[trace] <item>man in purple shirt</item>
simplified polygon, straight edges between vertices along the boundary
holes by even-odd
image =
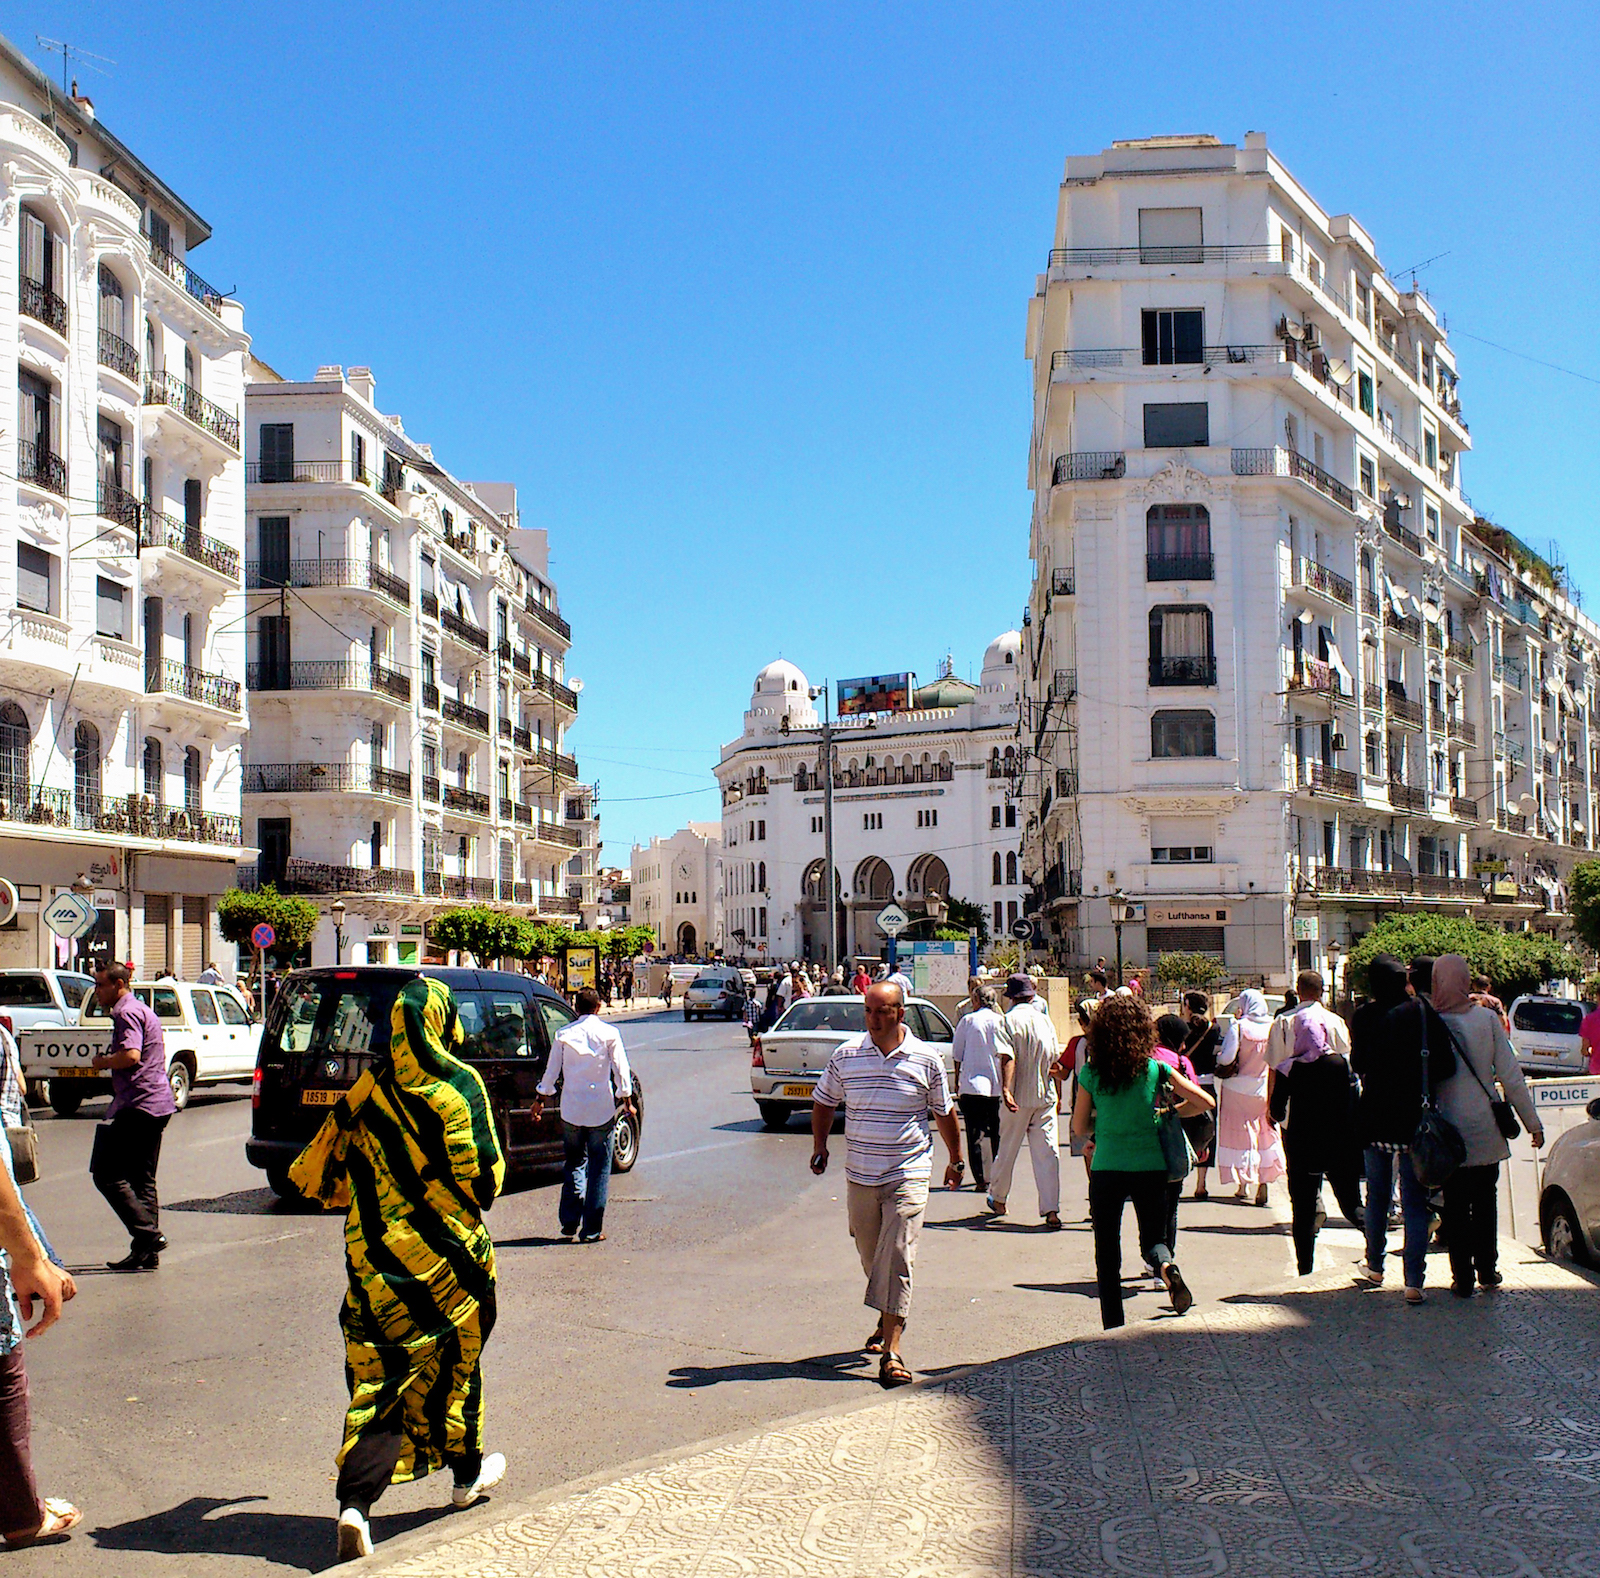
[[[159,1265],[159,1254],[168,1244],[160,1229],[156,1178],[163,1132],[176,1107],[168,1079],[163,1030],[153,1010],[131,993],[127,966],[115,963],[97,973],[95,992],[101,1006],[109,1009],[112,1027],[109,1050],[93,1059],[92,1068],[112,1073],[113,1098],[107,1120],[98,1127],[90,1161],[92,1180],[130,1232],[131,1253],[121,1261],[107,1262],[113,1271],[155,1271]]]

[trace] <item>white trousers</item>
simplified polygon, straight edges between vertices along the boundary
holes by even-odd
[[[1000,1114],[1000,1141],[990,1177],[990,1197],[1001,1204],[1007,1201],[1015,1167],[1025,1140],[1028,1147],[1037,1191],[1041,1216],[1059,1211],[1060,1198],[1060,1167],[1057,1113],[1053,1099],[1044,1104],[1033,1106],[1019,1106],[1015,1112],[1003,1107]]]

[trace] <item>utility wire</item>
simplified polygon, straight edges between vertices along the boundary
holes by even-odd
[[[1591,384],[1600,385],[1600,377],[1595,377],[1523,352],[1458,328],[1452,331],[1453,335],[1475,341],[1528,362]]]

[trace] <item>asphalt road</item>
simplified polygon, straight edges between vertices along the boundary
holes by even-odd
[[[576,1247],[556,1240],[554,1178],[520,1183],[489,1216],[499,1254],[500,1321],[487,1351],[488,1448],[507,1452],[511,1471],[492,1503],[451,1515],[445,1479],[392,1489],[375,1511],[375,1536],[455,1535],[546,1489],[664,1452],[875,1392],[857,1347],[873,1324],[843,1217],[842,1138],[825,1179],[808,1174],[808,1133],[768,1134],[753,1115],[743,1029],[658,1014],[622,1025],[648,1100],[642,1157],[633,1173],[613,1179],[606,1244]],[[160,1177],[170,1248],[155,1276],[116,1276],[95,1268],[126,1250],[126,1238],[85,1175],[97,1102],[73,1120],[41,1119],[42,1178],[27,1195],[81,1284],[62,1324],[28,1347],[40,1490],[77,1501],[86,1520],[68,1546],[10,1556],[6,1574],[257,1575],[323,1571],[332,1561],[334,1463],[345,1397],[336,1313],[343,1292],[341,1218],[284,1210],[242,1156],[250,1108],[245,1090],[201,1096],[169,1126]],[[905,1358],[923,1375],[965,1366],[1099,1329],[1080,1163],[1064,1156],[1066,1230],[1050,1235],[1038,1223],[1025,1162],[1005,1221],[990,1221],[973,1193],[935,1192],[923,1240]],[[1217,1201],[1184,1208],[1179,1257],[1201,1301],[1282,1278],[1293,1260],[1278,1212]],[[1172,1319],[1162,1297],[1141,1282],[1129,1319]],[[1354,1234],[1327,1233],[1325,1255],[1354,1258]],[[1136,1262],[1130,1211],[1126,1256]]]

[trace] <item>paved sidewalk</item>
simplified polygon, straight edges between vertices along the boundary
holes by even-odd
[[[1357,1289],[1342,1270],[1115,1334],[1038,1351],[690,1455],[491,1523],[380,1566],[392,1578],[975,1578],[1102,1574],[1133,1578],[1292,1574],[1302,1578],[1600,1578],[1600,1287],[1506,1240],[1503,1290],[1461,1302],[1439,1287],[1419,1309],[1404,1306],[1399,1288]]]

